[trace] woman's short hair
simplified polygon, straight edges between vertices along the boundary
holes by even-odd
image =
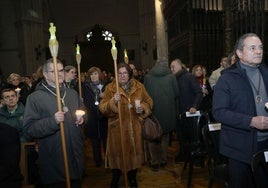
[[[87,75],[90,79],[90,75],[94,72],[98,72],[99,76],[99,79],[102,80],[103,78],[102,73],[100,68],[96,67],[92,67],[87,71]]]
[[[64,71],[67,72],[68,72],[73,69],[77,70],[75,69],[77,68],[71,65],[68,65],[64,67]]]
[[[133,71],[129,65],[125,63],[119,63],[117,67],[117,71],[121,68],[125,67],[129,75],[129,79],[131,79],[133,76]]]
[[[7,79],[7,83],[11,84],[14,79],[14,78],[18,78],[20,82],[21,80],[21,76],[20,75],[15,73],[11,73],[8,77]]]

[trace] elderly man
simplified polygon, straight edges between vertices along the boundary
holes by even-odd
[[[213,115],[216,120],[222,124],[220,143],[220,153],[228,157],[229,167],[230,187],[254,187],[253,178],[250,164],[253,154],[268,147],[268,114],[265,109],[265,104],[268,100],[268,69],[266,65],[262,63],[263,51],[263,45],[259,37],[253,33],[247,33],[239,38],[236,44],[235,49],[236,54],[239,59],[236,63],[223,71],[214,90],[213,103]],[[260,170],[259,174],[261,187],[268,187],[268,177]]]
[[[175,158],[175,162],[178,163],[186,159],[188,153],[187,144],[190,140],[191,136],[188,131],[189,127],[193,126],[195,122],[195,118],[191,117],[186,117],[185,113],[188,111],[192,114],[195,114],[199,107],[203,96],[201,88],[192,74],[188,72],[186,66],[182,63],[180,59],[173,59],[170,65],[171,72],[175,75],[177,82],[177,86],[179,89],[178,106],[179,116],[179,120],[178,125],[176,128],[177,136],[180,147],[179,152]]]
[[[84,170],[84,137],[83,130],[81,126],[84,120],[82,116],[78,121],[75,115],[75,111],[83,107],[83,103],[81,102],[77,92],[74,90],[63,86],[64,76],[64,70],[63,65],[58,59],[57,66],[57,70],[54,70],[53,62],[50,58],[43,66],[43,74],[44,78],[36,87],[36,91],[29,95],[25,109],[24,123],[23,127],[25,132],[32,137],[38,140],[39,148],[40,173],[43,184],[47,187],[66,187],[66,182],[61,140],[60,128],[59,124],[64,121],[64,132],[65,136],[68,162],[71,183],[72,187],[81,187],[81,180]],[[57,71],[58,77],[58,82],[60,86],[60,97],[63,109],[58,111],[57,106],[57,98],[55,89],[56,83],[54,71]]]

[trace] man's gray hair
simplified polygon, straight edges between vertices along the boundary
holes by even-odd
[[[49,70],[49,65],[52,64],[53,64],[53,59],[51,58],[47,60],[45,64],[44,64],[42,68],[43,73],[44,75],[44,73],[49,71],[48,68]],[[63,65],[61,61],[58,59],[57,60],[57,64],[62,64]]]
[[[237,40],[235,47],[235,50],[239,50],[242,51],[244,46],[244,42],[246,38],[251,37],[255,37],[259,38],[259,36],[257,34],[253,33],[247,33],[243,35]]]

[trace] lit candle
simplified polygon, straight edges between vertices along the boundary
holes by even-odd
[[[81,110],[76,110],[75,115],[76,113],[77,120],[79,121],[82,116],[85,115],[85,111]]]
[[[267,103],[266,101],[265,106],[268,110],[268,102]]]
[[[127,65],[129,61],[128,57],[127,52],[127,51],[128,50],[124,49],[124,60]]]
[[[77,44],[76,49],[76,58],[77,64],[80,64],[81,63],[81,59],[80,48],[79,44]]]
[[[15,91],[18,93],[16,94],[20,94],[21,89],[20,88],[16,88]]]

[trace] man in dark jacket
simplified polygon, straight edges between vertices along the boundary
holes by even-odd
[[[161,141],[161,157],[158,157],[158,153],[157,149],[158,147],[156,142],[150,142],[149,144],[150,152],[152,156],[151,166],[152,170],[158,170],[159,164],[163,167],[167,164],[167,152],[169,141],[170,133],[175,129],[176,125],[176,121],[177,107],[176,105],[179,92],[178,89],[175,77],[172,74],[168,66],[168,61],[160,61],[151,69],[145,77],[144,82],[145,87],[147,91],[152,98],[154,102],[154,106],[152,112],[156,117],[160,123],[163,131],[163,135]]]
[[[3,102],[3,106],[1,107],[0,108],[0,121],[1,123],[5,123],[15,128],[16,128],[19,133],[20,137],[20,141],[23,142],[30,141],[29,138],[26,138],[23,132],[23,128],[22,127],[23,123],[24,107],[22,103],[20,102],[16,92],[13,88],[9,88],[2,90],[1,97]]]
[[[223,71],[214,89],[213,104],[213,115],[216,120],[222,124],[220,142],[220,152],[224,155],[228,157],[230,183],[230,187],[254,187],[253,178],[250,166],[252,157],[254,153],[268,147],[268,114],[265,109],[265,104],[268,100],[268,69],[266,65],[262,64],[263,50],[263,45],[259,37],[253,33],[247,33],[239,38],[236,44],[235,49],[236,54],[239,59],[235,64]],[[264,176],[262,172],[260,172],[262,187],[268,187],[268,177]]]
[[[57,70],[54,70],[53,62],[50,58],[43,66],[43,71],[44,79],[36,86],[36,90],[28,96],[25,109],[23,128],[26,134],[38,140],[39,150],[40,173],[42,181],[46,187],[66,187],[65,168],[62,147],[60,129],[59,123],[64,122],[64,130],[68,162],[69,172],[72,187],[81,187],[81,180],[84,170],[84,137],[83,130],[81,126],[84,121],[83,117],[77,120],[75,115],[75,111],[83,107],[83,105],[77,92],[71,88],[63,87],[64,75],[64,71],[62,63],[58,60],[57,65]],[[58,111],[57,106],[57,100],[55,88],[56,85],[55,80],[54,71],[57,71],[58,75],[58,82],[60,86],[60,97],[63,109]]]
[[[177,135],[180,146],[180,150],[175,158],[175,162],[177,163],[185,159],[186,152],[186,142],[188,142],[191,136],[191,135],[187,134],[189,133],[188,128],[189,130],[190,126],[194,126],[194,121],[196,121],[197,120],[193,117],[186,117],[186,112],[188,112],[192,114],[195,114],[201,103],[203,96],[201,88],[196,81],[196,79],[192,74],[187,71],[185,66],[181,61],[180,59],[176,59],[171,62],[170,66],[172,73],[176,76],[177,84],[178,87],[180,92],[179,95],[178,105],[179,107],[179,123],[177,127]]]

